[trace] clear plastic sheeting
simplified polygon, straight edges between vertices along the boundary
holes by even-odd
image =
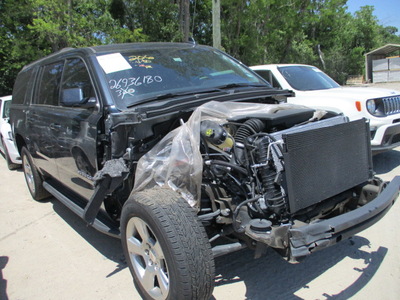
[[[151,188],[155,186],[166,186],[180,193],[188,202],[193,207],[197,208],[201,194],[202,173],[203,167],[203,160],[200,151],[200,122],[204,120],[211,120],[223,125],[229,119],[239,116],[249,116],[253,114],[272,114],[281,110],[300,108],[305,107],[289,104],[262,104],[227,102],[219,102],[211,101],[197,108],[193,113],[187,122],[169,133],[145,155],[139,160],[135,176],[135,183],[133,192]]]

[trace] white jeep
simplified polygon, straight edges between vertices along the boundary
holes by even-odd
[[[400,92],[392,90],[377,88],[353,87],[342,87],[326,74],[314,66],[295,64],[269,64],[250,67],[276,88],[293,90],[296,96],[287,98],[288,103],[304,105],[314,108],[327,110],[342,113],[347,116],[352,120],[366,118],[370,120],[371,140],[372,151],[375,153],[392,149],[400,145]]]

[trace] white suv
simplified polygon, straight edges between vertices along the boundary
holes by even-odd
[[[19,168],[21,164],[20,156],[14,144],[12,136],[11,127],[9,123],[9,112],[12,96],[5,96],[0,98],[0,117],[1,115],[0,122],[0,152],[2,152],[7,162],[7,165],[10,170]]]
[[[347,116],[352,120],[366,118],[370,120],[371,140],[372,149],[374,153],[392,149],[400,145],[400,92],[392,90],[376,88],[354,87],[342,87],[327,75],[316,67],[308,65],[292,64],[277,64],[272,65],[266,65],[252,66],[251,68],[265,79],[276,88],[289,89],[295,91],[295,97],[291,97],[287,99],[287,103],[299,104],[319,109],[323,109],[342,113]]]

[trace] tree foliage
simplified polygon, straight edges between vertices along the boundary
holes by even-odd
[[[364,60],[364,54],[387,43],[400,43],[400,38],[395,27],[382,27],[374,15],[372,6],[363,6],[354,16],[346,11],[346,0],[255,0],[251,1],[241,0],[225,0],[223,4],[222,18],[223,44],[226,51],[249,65],[269,63],[303,63],[316,65],[323,69],[340,82],[344,83],[348,74],[363,74]]]
[[[158,41],[177,42],[186,40],[187,35],[192,36],[198,43],[212,45],[212,0],[0,0],[0,96],[11,92],[16,75],[23,66],[43,56],[66,47],[79,47],[112,43]],[[397,27],[383,27],[374,15],[374,6],[364,6],[353,15],[347,12],[346,0],[221,0],[221,25],[222,45],[225,51],[249,65],[269,63],[304,63],[317,65],[343,84],[348,74],[363,74],[364,59],[363,54],[388,43],[400,43]]]

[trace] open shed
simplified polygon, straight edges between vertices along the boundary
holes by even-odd
[[[400,81],[400,44],[388,44],[365,54],[365,62],[366,82],[385,82]]]

